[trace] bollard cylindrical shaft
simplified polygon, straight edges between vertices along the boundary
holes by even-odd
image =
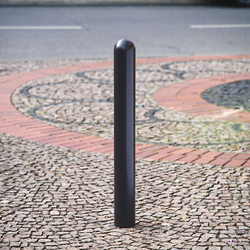
[[[114,190],[115,226],[122,228],[134,227],[135,223],[135,46],[130,40],[122,39],[116,43],[114,50]]]

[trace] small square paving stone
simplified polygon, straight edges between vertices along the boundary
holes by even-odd
[[[17,247],[21,245],[21,242],[16,242],[12,241],[14,242],[10,242],[9,246],[12,247]]]
[[[195,246],[191,249],[194,250],[206,250],[207,248],[208,247]]]

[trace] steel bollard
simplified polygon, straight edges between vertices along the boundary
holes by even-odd
[[[122,228],[134,227],[135,223],[135,46],[130,40],[122,39],[117,42],[114,48],[114,208],[115,226]]]

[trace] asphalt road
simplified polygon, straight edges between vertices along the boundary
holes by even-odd
[[[218,6],[120,6],[107,7],[0,7],[0,61],[74,59],[113,58],[113,46],[119,39],[124,38],[132,40],[135,44],[137,52],[137,57],[166,56],[174,56],[239,54],[250,54],[250,9]]]

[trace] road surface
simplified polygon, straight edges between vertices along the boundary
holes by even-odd
[[[137,57],[209,55],[219,55],[250,54],[250,13],[248,8],[240,8],[217,6],[126,6],[86,7],[82,6],[74,7],[0,7],[0,61],[50,60],[69,59],[113,58],[113,46],[119,39],[126,38],[132,40],[136,45]]]

